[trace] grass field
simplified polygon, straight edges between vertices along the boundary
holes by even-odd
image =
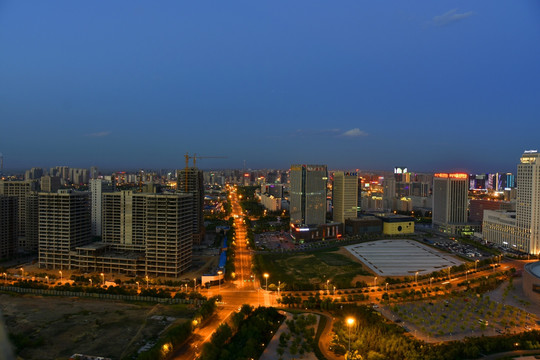
[[[185,305],[145,305],[120,302],[74,298],[26,296],[0,294],[0,307],[4,316],[6,326],[14,345],[19,348],[18,355],[25,359],[68,359],[70,355],[77,353],[121,359],[134,352],[172,323],[187,321],[194,312]]]
[[[339,289],[354,287],[353,280],[357,275],[369,275],[370,273],[364,269],[361,264],[340,253],[336,249],[331,251],[325,250],[310,252],[306,252],[292,255],[274,254],[258,254],[254,257],[257,270],[260,274],[266,273],[270,273],[269,283],[276,284],[280,281],[287,284],[286,290],[302,290],[325,289],[327,280],[330,280],[331,286],[335,286]]]

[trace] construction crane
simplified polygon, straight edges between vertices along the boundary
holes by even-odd
[[[198,156],[195,154],[192,155],[194,156],[190,156],[188,152],[184,155],[185,159],[185,192],[189,191],[188,190],[188,177],[189,163],[189,159],[193,159],[193,166],[195,169],[197,159],[225,159],[228,157],[220,156]]]

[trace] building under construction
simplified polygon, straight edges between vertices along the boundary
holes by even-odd
[[[193,194],[170,194],[136,193],[129,191],[102,193],[102,241],[94,242],[83,242],[76,244],[64,243],[63,237],[58,238],[60,229],[41,222],[41,218],[50,218],[61,224],[75,232],[82,232],[90,234],[90,214],[88,206],[84,211],[88,220],[69,224],[69,211],[59,211],[64,208],[59,198],[57,205],[48,200],[54,199],[56,194],[40,193],[40,206],[42,196],[50,202],[49,206],[40,209],[40,267],[59,269],[78,269],[84,272],[121,273],[125,274],[156,277],[160,276],[177,278],[190,268],[192,257],[192,244]],[[75,212],[82,211],[82,206],[78,206]],[[58,249],[63,250],[60,255]]]

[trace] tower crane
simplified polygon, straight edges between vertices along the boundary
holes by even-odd
[[[195,154],[192,155],[194,156],[190,156],[188,152],[184,155],[185,161],[185,192],[189,191],[188,190],[188,177],[189,163],[189,159],[193,159],[193,166],[195,169],[197,159],[225,159],[228,157],[220,156],[198,156]]]

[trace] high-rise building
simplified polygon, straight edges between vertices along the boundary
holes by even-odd
[[[194,167],[186,169],[177,170],[177,191],[183,193],[193,194],[193,202],[192,204],[193,208],[192,212],[193,220],[192,224],[193,242],[195,244],[200,244],[204,237],[204,220],[203,216],[204,196],[204,184],[203,171]]]
[[[60,190],[56,193],[39,193],[39,264],[40,268],[54,269],[70,269],[75,268],[73,256],[74,258],[76,248],[88,244],[91,239],[90,212],[90,202],[89,193],[85,192],[75,192],[67,190]]]
[[[102,216],[102,194],[106,192],[112,192],[113,188],[111,184],[105,180],[97,179],[91,179],[89,183],[89,188],[91,195],[91,227],[93,236],[101,236]]]
[[[134,193],[130,191],[103,193],[103,209],[102,242],[112,250],[140,254],[139,267],[136,271],[140,274],[156,276],[178,277],[191,266],[192,246],[193,194],[160,194]]]
[[[290,206],[291,224],[296,225],[321,225],[326,223],[326,191],[328,175],[326,165],[292,165],[290,172]]]
[[[25,180],[35,180],[40,179],[43,175],[44,172],[42,168],[31,168],[31,169],[26,171],[25,174]]]
[[[34,180],[26,180],[24,181],[0,181],[0,195],[14,196],[18,198],[17,211],[17,234],[18,238],[17,243],[17,247],[19,250],[30,251],[37,251],[37,243],[27,243],[26,238],[26,196],[37,189],[38,183]]]
[[[17,215],[18,197],[12,196],[0,195],[0,259],[7,259],[13,256],[16,250],[17,236]]]
[[[51,192],[55,193],[56,192],[60,189],[61,185],[61,181],[60,177],[55,176],[51,176],[49,175],[50,176],[45,176],[41,177],[40,183],[40,187],[42,192]]]
[[[334,173],[332,192],[333,200],[333,221],[345,224],[346,219],[354,219],[357,217],[358,203],[358,174],[355,172],[340,172],[342,171]]]
[[[26,203],[25,216],[25,242],[27,249],[33,252],[37,252],[39,243],[39,199],[38,192],[32,191],[26,195],[25,199]]]
[[[518,249],[532,254],[536,254],[540,253],[540,154],[535,150],[530,150],[524,152],[518,165],[517,174],[516,228],[516,244]]]
[[[438,173],[434,175],[433,196],[433,212],[432,220],[434,227],[440,231],[452,234],[456,234],[462,231],[467,224],[467,209],[469,184],[468,175],[463,173]]]
[[[90,179],[97,179],[99,174],[98,167],[94,166],[90,167],[90,175],[89,173]]]
[[[384,209],[389,210],[393,210],[394,208],[394,204],[396,196],[396,182],[395,178],[389,177],[385,177],[382,182],[383,194],[383,205]]]

